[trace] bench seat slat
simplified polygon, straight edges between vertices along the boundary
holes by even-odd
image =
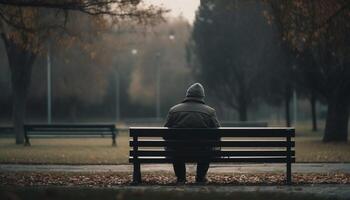
[[[287,156],[287,152],[285,151],[211,151],[210,154],[212,156]],[[132,156],[172,156],[176,155],[179,156],[183,155],[188,156],[193,156],[204,155],[208,154],[208,151],[193,151],[189,152],[183,151],[144,151],[140,150],[135,152],[130,150],[129,154]],[[295,156],[295,151],[291,151],[291,156]]]
[[[231,163],[257,163],[286,163],[287,159],[286,158],[272,157],[267,157],[265,158],[216,158],[211,160],[210,162],[213,163],[217,162],[218,163],[226,163],[224,162]],[[128,160],[130,161],[128,162],[135,163],[133,162],[144,163],[173,163],[173,159],[165,158],[140,158],[136,159],[132,158]],[[184,161],[187,162],[197,162],[197,160],[193,159],[188,159]],[[293,162],[295,162],[295,158],[291,158],[292,163]]]
[[[189,141],[130,141],[129,144],[132,147],[136,146],[139,147],[157,147],[176,146],[180,147],[209,146],[231,147],[286,147],[288,142],[284,141],[220,141],[216,142],[208,141],[209,142],[203,141],[195,141],[197,142]],[[295,147],[295,143],[293,140],[291,143],[291,147]]]

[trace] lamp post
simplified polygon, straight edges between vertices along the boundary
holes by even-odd
[[[294,85],[293,92],[293,117],[294,125],[295,127],[298,120],[298,103],[297,94],[295,86]],[[296,71],[296,65],[293,65],[293,72],[295,75]]]
[[[115,110],[116,115],[115,118],[117,123],[120,119],[120,88],[119,71],[117,67],[115,70],[115,82],[116,92],[115,90],[116,94],[116,112]]]
[[[51,94],[51,81],[52,77],[51,70],[51,46],[50,41],[48,45],[47,58],[47,121],[48,119],[47,123],[50,124],[52,123],[52,115]]]
[[[120,74],[119,67],[116,67],[115,70],[115,83],[116,91],[115,89],[116,94],[116,98],[115,96],[116,102],[116,106],[115,115],[116,121],[117,123],[120,119]],[[134,48],[133,50],[132,48],[130,52],[132,56],[136,56],[138,54],[138,50]]]
[[[158,52],[156,54],[157,67],[156,72],[156,118],[159,119],[161,118],[161,92],[160,85],[161,75],[161,71],[160,60],[161,54],[162,53]],[[171,41],[174,41],[175,39],[175,35],[171,33],[171,34],[168,35],[168,39]]]
[[[160,77],[161,79],[160,70],[160,52],[157,52],[156,55],[157,66],[156,73],[156,116],[157,120],[160,119]]]
[[[298,120],[298,104],[297,100],[298,102],[296,90],[294,87],[293,94],[293,113],[294,125],[295,127]]]

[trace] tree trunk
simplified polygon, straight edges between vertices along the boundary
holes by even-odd
[[[23,89],[14,89],[13,92],[13,122],[14,130],[15,134],[16,144],[24,144],[24,128],[23,130],[25,117],[26,105],[26,101],[27,91]]]
[[[291,126],[291,122],[290,109],[290,105],[292,93],[292,90],[289,84],[287,84],[285,90],[285,116],[286,126],[289,127]]]
[[[11,72],[11,80],[13,92],[13,121],[14,131],[16,138],[16,144],[24,144],[24,126],[26,107],[26,103],[28,91],[31,79],[32,67],[34,60],[36,56],[33,52],[20,46],[16,43],[11,40],[7,39],[7,36],[2,35],[3,40],[5,44],[9,65]]]
[[[316,99],[317,101],[315,94],[312,93],[310,99],[311,110],[312,120],[312,131],[314,131],[314,132],[318,130],[317,123],[316,105]]]
[[[328,101],[328,109],[326,123],[325,131],[323,139],[324,142],[345,142],[347,141],[348,131],[349,109],[349,102],[340,95],[336,95]]]

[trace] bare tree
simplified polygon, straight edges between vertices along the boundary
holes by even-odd
[[[94,20],[116,22],[119,20],[130,19],[141,21],[161,18],[164,10],[153,6],[142,7],[139,0],[101,0],[97,1],[93,0],[82,1],[78,0],[59,0],[55,1],[35,0],[30,1],[24,0],[0,0],[0,29],[2,39],[5,45],[11,71],[11,77],[13,92],[13,117],[14,129],[16,136],[16,144],[24,144],[24,133],[23,128],[27,95],[31,80],[32,66],[37,55],[44,52],[47,39],[50,38],[55,41],[62,40],[63,35],[74,38],[79,38],[78,35],[71,35],[65,26],[72,12],[76,11],[95,16]]]

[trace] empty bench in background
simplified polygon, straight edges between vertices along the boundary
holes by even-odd
[[[111,136],[112,140],[112,145],[116,147],[116,137],[119,131],[116,129],[114,124],[54,124],[50,125],[46,124],[28,124],[24,125],[25,141],[25,145],[31,146],[30,141],[31,138],[56,137],[98,137]]]
[[[295,162],[294,140],[295,132],[294,128],[268,128],[264,127],[256,128],[234,128],[230,127],[214,129],[176,129],[159,127],[147,128],[137,127],[139,128],[130,128],[130,145],[131,149],[130,151],[129,162],[133,164],[133,184],[141,183],[141,164],[154,163],[173,163],[173,156],[187,163],[196,162],[201,159],[206,159],[210,158],[211,163],[286,163],[286,184],[292,184],[291,169],[291,164]],[[191,151],[171,150],[164,150],[172,148],[168,147],[184,149],[192,147]],[[201,151],[209,147],[218,147],[208,155],[208,151]],[[164,141],[161,137],[172,137],[171,140]],[[199,150],[193,150],[194,147]]]

